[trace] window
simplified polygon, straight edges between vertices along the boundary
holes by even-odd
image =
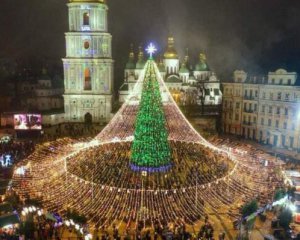
[[[281,93],[280,91],[277,95],[277,100],[281,100]]]
[[[285,100],[288,101],[289,101],[290,94],[288,93],[286,93],[285,96]]]
[[[245,112],[247,108],[247,104],[245,103],[244,103],[244,110]]]
[[[236,109],[239,109],[240,107],[240,103],[238,101],[236,104]]]
[[[227,101],[225,99],[225,108],[227,108]]]
[[[280,114],[280,107],[277,107],[276,112],[278,114]]]
[[[284,122],[283,127],[285,129],[287,129],[287,124],[288,123]]]
[[[266,98],[266,94],[267,93],[263,92],[262,97],[264,100]]]
[[[84,42],[84,47],[85,49],[89,49],[90,45],[91,44],[87,41]]]
[[[256,113],[257,109],[257,104],[254,104],[254,110]]]
[[[288,80],[287,84],[290,85],[291,85],[291,79],[288,79]]]
[[[275,79],[274,78],[271,80],[273,85],[274,83],[275,85]]]
[[[254,117],[253,120],[254,124],[256,124],[256,117]]]
[[[264,125],[264,118],[261,118],[261,125]]]
[[[279,84],[282,85],[283,83],[283,79],[280,79]]]
[[[255,97],[258,97],[258,91],[256,89],[255,93]]]
[[[268,126],[271,126],[272,124],[272,123],[271,119],[268,119]]]
[[[270,100],[273,100],[273,93],[270,93]]]
[[[280,127],[279,126],[279,122],[280,121],[276,120],[276,128]]]
[[[269,113],[272,114],[272,106],[269,106]]]
[[[238,121],[239,119],[239,114],[235,114],[235,120]]]
[[[84,72],[84,90],[89,91],[87,90],[92,90],[91,81],[91,76],[90,69],[88,68],[86,68]]]
[[[265,106],[262,106],[262,113],[266,112],[265,111]]]
[[[86,11],[83,15],[83,25],[85,26],[90,25],[89,18],[89,13],[87,12]]]
[[[288,116],[288,108],[285,108],[285,115]]]

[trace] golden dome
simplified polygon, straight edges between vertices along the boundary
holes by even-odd
[[[173,37],[169,37],[168,40],[168,46],[166,52],[164,54],[164,58],[167,59],[178,59],[178,55],[177,52],[174,47],[174,39]]]

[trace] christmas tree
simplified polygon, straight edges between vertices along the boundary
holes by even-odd
[[[166,127],[166,121],[158,82],[155,73],[153,60],[149,60],[147,66],[145,77],[143,84],[142,94],[138,112],[135,123],[135,127],[134,140],[131,149],[131,168],[135,170],[151,172],[167,171],[171,165],[171,153],[168,141],[168,133]]]

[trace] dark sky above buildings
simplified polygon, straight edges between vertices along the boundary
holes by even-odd
[[[263,73],[281,67],[300,72],[300,0],[294,0],[108,0],[109,9],[109,30],[113,37],[113,56],[116,62],[116,71],[120,74],[128,57],[128,50],[131,42],[137,47],[141,42],[145,44],[150,41],[154,41],[162,51],[166,43],[166,39],[169,33],[174,35],[178,52],[183,56],[185,47],[189,47],[192,58],[196,60],[199,51],[206,53],[210,67],[222,76],[226,75],[230,76],[235,69],[243,69],[247,71]],[[34,56],[49,58],[59,61],[65,54],[65,45],[64,34],[68,29],[66,0],[1,0],[0,23],[1,28],[0,41],[1,46],[0,57],[24,58]]]

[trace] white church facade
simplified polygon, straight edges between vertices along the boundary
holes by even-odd
[[[197,64],[193,67],[189,59],[188,50],[181,64],[174,44],[174,38],[169,36],[167,49],[164,53],[163,58],[158,61],[158,66],[161,74],[167,86],[176,102],[180,105],[219,105],[222,103],[222,93],[220,89],[220,82],[213,71],[210,70],[206,61],[206,56],[201,53]],[[137,62],[135,62],[135,54],[132,46],[125,69],[124,82],[119,91],[119,102],[125,102],[126,98],[132,91],[134,86],[145,63],[143,51],[141,47],[139,47]]]

